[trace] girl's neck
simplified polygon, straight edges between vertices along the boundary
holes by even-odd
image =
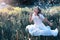
[[[35,11],[34,13],[35,17],[37,14]]]

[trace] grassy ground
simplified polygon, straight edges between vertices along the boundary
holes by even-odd
[[[8,39],[8,40],[18,40],[19,39],[19,40],[28,40],[29,37],[28,37],[28,34],[26,33],[25,28],[26,26],[30,24],[29,22],[28,19],[29,18],[28,16],[30,12],[33,12],[33,9],[34,7],[24,7],[24,8],[21,8],[21,7],[12,7],[12,6],[10,6],[6,8],[0,9],[0,27],[1,27],[1,30],[2,32],[1,33],[2,33],[2,40],[7,40]],[[58,14],[60,18],[60,6],[54,6],[49,8],[51,8],[43,9],[42,7],[41,9],[43,14],[44,13],[45,15],[50,15],[49,17],[52,15],[53,15],[54,23],[57,23],[58,24],[59,20],[58,20],[58,16],[57,15],[54,16],[54,14]],[[49,39],[48,38],[46,40],[54,40],[55,38],[52,37],[52,38],[49,38]],[[43,40],[43,38],[46,38],[46,37],[42,37],[42,40]],[[59,30],[60,30],[60,27],[59,27]],[[55,24],[54,26],[57,25]],[[37,37],[40,38],[40,37]],[[48,16],[47,16],[48,17]],[[50,19],[50,18],[49,18]],[[55,18],[55,19],[54,18]],[[1,35],[1,34],[0,34]],[[59,39],[60,39],[60,38]],[[35,40],[35,39],[34,39]],[[39,40],[40,40],[40,39]],[[44,40],[45,40],[45,39]]]

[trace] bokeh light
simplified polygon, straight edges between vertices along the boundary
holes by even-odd
[[[8,4],[9,4],[13,1],[11,0],[0,0],[0,3],[4,2]]]

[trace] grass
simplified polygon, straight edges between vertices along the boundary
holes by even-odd
[[[33,12],[33,8],[35,7],[30,8],[28,7],[21,8],[19,7],[8,7],[6,8],[0,9],[0,13],[6,13],[10,14],[14,13],[12,14],[21,13],[23,11],[29,12]],[[42,11],[42,13],[50,15],[52,15],[56,13],[59,13],[60,11],[60,6],[55,6],[45,9],[41,9]]]
[[[5,27],[5,29],[8,29],[6,28],[10,26],[7,25],[11,25],[12,27],[11,29],[13,33],[12,34],[11,36],[13,37],[11,38],[15,40],[17,38],[16,35],[17,33],[18,39],[22,39],[21,40],[25,38],[26,36],[26,40],[28,39],[27,35],[24,29],[25,29],[26,25],[28,25],[29,24],[28,19],[28,13],[33,12],[33,9],[34,7],[31,8],[27,7],[22,8],[18,7],[13,7],[11,6],[6,8],[0,9],[0,25],[1,27]],[[41,12],[47,15],[52,15],[56,13],[58,14],[59,13],[60,15],[60,6],[55,6],[45,9],[40,9],[43,11]],[[18,30],[18,33],[14,32],[17,30]],[[21,28],[23,31],[20,32]],[[5,36],[10,37],[8,35]],[[25,35],[22,37],[20,36]],[[5,30],[8,31],[9,31],[9,30]],[[5,33],[7,34],[6,31]],[[9,34],[11,33],[10,31]],[[4,29],[3,31],[5,31]],[[8,21],[8,19],[9,19],[9,20]],[[10,23],[10,21],[11,21],[11,22]],[[12,25],[12,24],[13,24],[14,25]],[[5,35],[5,34],[4,33],[4,35]]]

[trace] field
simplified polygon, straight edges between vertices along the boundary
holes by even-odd
[[[30,24],[28,19],[29,19],[29,13],[33,12],[33,9],[34,7],[29,8],[29,7],[24,7],[24,8],[21,8],[21,7],[12,7],[12,6],[10,6],[2,9],[0,9],[0,39],[2,39],[2,40],[28,40],[29,37],[28,37],[28,33],[26,33],[25,28],[26,26]],[[42,12],[48,18],[49,21],[51,21],[54,24],[53,26],[52,29],[58,28],[60,32],[60,6],[54,6],[47,9],[43,9],[43,8],[41,8]],[[44,37],[42,39],[39,39],[39,40],[43,40],[43,39],[45,40],[44,38],[46,38],[46,40],[54,40],[55,38],[52,37],[51,38],[48,38],[48,37]],[[60,34],[59,33],[58,40],[60,40],[59,36],[60,37]],[[40,38],[40,37],[37,37]],[[52,18],[52,19],[51,19]],[[51,20],[52,20],[52,21]],[[35,40],[35,39],[34,39]]]

